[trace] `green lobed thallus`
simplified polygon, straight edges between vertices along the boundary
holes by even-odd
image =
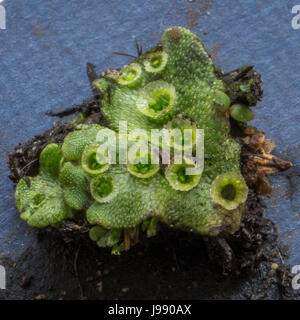
[[[15,195],[17,207],[23,219],[31,226],[40,227],[57,224],[64,220],[75,219],[75,215],[82,215],[90,225],[90,237],[101,247],[113,247],[113,253],[117,254],[124,249],[124,230],[141,227],[149,236],[155,235],[158,222],[189,230],[204,235],[218,235],[219,230],[225,230],[229,233],[234,233],[239,227],[248,193],[248,189],[241,173],[239,161],[241,149],[239,144],[230,134],[230,125],[229,116],[236,121],[243,122],[252,120],[254,116],[252,112],[247,106],[239,104],[232,105],[222,81],[217,78],[213,63],[197,36],[183,27],[171,27],[163,33],[158,47],[139,57],[132,63],[112,75],[107,73],[92,84],[102,93],[102,113],[106,119],[110,129],[118,135],[119,121],[127,121],[129,131],[138,128],[143,129],[150,133],[152,129],[192,129],[193,133],[190,148],[194,150],[196,129],[204,129],[204,141],[205,159],[203,172],[195,175],[186,175],[186,169],[195,166],[190,160],[180,164],[171,163],[167,165],[146,163],[140,160],[151,160],[147,155],[139,154],[134,164],[102,163],[98,158],[106,158],[106,154],[98,153],[99,145],[96,134],[105,127],[95,124],[85,123],[78,126],[66,136],[62,144],[48,144],[40,155],[40,170],[38,175],[30,178],[30,186],[23,178],[18,182]],[[171,154],[177,146],[173,140],[170,150]]]

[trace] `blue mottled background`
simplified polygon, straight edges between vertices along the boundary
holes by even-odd
[[[264,100],[256,107],[256,117],[253,124],[265,131],[266,135],[278,143],[274,153],[294,163],[294,168],[284,174],[270,178],[274,191],[266,200],[266,215],[277,223],[281,241],[289,246],[290,256],[288,261],[291,265],[300,264],[300,218],[299,214],[300,198],[299,142],[300,104],[300,30],[293,30],[291,24],[292,17],[291,8],[300,1],[273,0],[219,0],[205,1],[167,0],[50,0],[4,0],[1,4],[6,8],[6,30],[0,30],[0,236],[0,262],[9,260],[11,265],[29,250],[38,251],[39,247],[36,237],[20,219],[14,206],[13,185],[8,178],[7,156],[4,150],[12,151],[15,145],[26,140],[50,127],[54,119],[45,115],[46,111],[78,104],[91,95],[86,70],[87,60],[96,65],[98,73],[110,67],[115,68],[127,63],[129,58],[113,55],[112,50],[135,54],[134,42],[136,37],[146,50],[151,48],[157,41],[165,28],[174,25],[182,25],[190,28],[199,35],[208,50],[214,52],[216,63],[226,72],[249,63],[254,65],[264,80]],[[21,299],[25,295],[21,289],[12,295]],[[13,286],[14,274],[10,274],[9,286]]]

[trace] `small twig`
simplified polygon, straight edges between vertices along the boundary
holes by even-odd
[[[53,117],[59,117],[61,118],[75,113],[81,110],[82,106],[73,106],[75,107],[71,107],[64,110],[55,112],[55,111],[46,112],[46,115]]]
[[[31,187],[31,182],[29,178],[27,177],[29,176],[23,176],[24,181],[25,180],[27,187],[31,188],[29,187]]]
[[[177,258],[176,252],[174,248],[173,249],[173,255],[175,262],[177,270],[179,271],[180,269]]]
[[[135,59],[138,57],[135,56],[130,54],[118,52],[111,52],[112,54],[116,54],[117,55],[131,57]]]
[[[17,179],[18,182],[21,179],[19,170],[18,169],[16,165],[15,160],[12,153],[10,153],[9,156],[9,162],[12,167],[12,169]]]
[[[135,39],[136,48],[138,56],[139,58],[143,53],[143,49],[141,44],[140,46],[137,39]]]
[[[76,279],[78,283],[78,286],[80,290],[80,295],[82,300],[84,298],[83,291],[80,281],[78,272],[77,263],[79,253],[80,249],[80,246],[79,246],[75,254],[74,263],[74,270]]]
[[[39,160],[37,159],[35,159],[31,161],[23,167],[23,168],[19,171],[24,172],[25,167],[26,168],[35,162]],[[26,172],[27,174],[27,171]]]
[[[90,86],[92,90],[94,96],[97,96],[99,92],[98,91],[93,85],[93,83],[96,79],[100,78],[99,77],[96,72],[96,66],[91,63],[88,62],[86,67],[87,75],[89,80]]]
[[[129,234],[128,229],[124,229],[124,241],[125,251],[128,251],[130,248],[130,238]]]
[[[88,62],[87,65],[87,74],[91,85],[92,83],[92,82],[98,78],[98,76],[95,70],[96,66],[91,63]]]
[[[139,226],[136,227],[135,236],[135,238],[134,241],[136,245],[139,241],[139,232],[140,234]]]
[[[87,193],[88,192],[91,196],[91,193],[89,181],[87,177],[85,176],[84,179]]]
[[[107,90],[108,97],[108,101],[111,106],[111,85],[109,82]]]
[[[245,75],[255,67],[253,66],[248,66],[239,73],[237,75],[233,80],[236,81],[244,77],[244,75]]]
[[[281,252],[280,248],[277,247],[278,249],[279,256],[282,263],[283,264],[284,264],[284,260],[281,254]]]

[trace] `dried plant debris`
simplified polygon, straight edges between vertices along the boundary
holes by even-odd
[[[130,64],[118,70],[109,70],[98,77],[92,64],[88,64],[88,74],[94,95],[81,105],[48,114],[61,118],[74,113],[78,115],[70,122],[58,122],[50,129],[15,148],[15,152],[9,155],[10,177],[16,184],[16,202],[22,218],[34,227],[50,229],[62,234],[67,242],[77,239],[84,240],[89,236],[100,247],[111,247],[112,253],[117,254],[144,240],[157,234],[161,223],[204,236],[209,256],[216,266],[220,264],[224,274],[238,274],[245,268],[254,270],[267,254],[266,243],[266,238],[277,235],[271,222],[263,217],[261,201],[258,195],[264,195],[272,191],[265,176],[289,169],[293,165],[270,154],[276,145],[259,130],[246,124],[254,117],[253,108],[263,95],[261,77],[252,66],[246,66],[225,74],[215,66],[197,36],[183,27],[173,27],[166,30],[157,46],[143,55],[140,49],[137,58]],[[186,167],[193,167],[189,161],[181,165],[171,164],[167,166],[110,164],[104,168],[95,157],[97,131],[104,128],[118,133],[118,121],[127,121],[129,130],[140,128],[146,130],[166,128],[204,128],[205,163],[203,174],[190,178],[184,174]],[[286,277],[286,269],[276,261],[280,268],[273,274]],[[165,150],[159,145],[160,155]],[[174,144],[170,151],[177,149]],[[284,283],[281,288],[288,290]]]

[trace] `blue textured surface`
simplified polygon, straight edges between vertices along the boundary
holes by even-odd
[[[86,61],[96,64],[98,73],[109,68],[119,67],[128,62],[129,58],[113,55],[110,51],[119,51],[135,54],[134,42],[136,37],[146,50],[156,43],[165,28],[172,25],[182,25],[188,27],[188,10],[198,10],[197,0],[193,3],[183,0],[166,1],[158,0],[92,0],[70,1],[53,0],[41,1],[4,0],[1,4],[6,7],[7,21],[7,30],[0,30],[0,145],[11,152],[16,144],[23,142],[51,126],[53,119],[45,115],[46,111],[81,103],[86,98],[91,95],[86,72]],[[300,244],[300,218],[299,214],[300,200],[299,142],[300,104],[300,30],[293,30],[291,25],[293,1],[251,0],[236,1],[228,0],[214,1],[209,15],[205,14],[199,17],[198,24],[192,30],[199,35],[208,50],[221,47],[215,61],[225,72],[247,64],[254,64],[257,71],[261,73],[264,81],[264,100],[256,107],[256,117],[253,123],[277,143],[275,154],[294,163],[294,168],[285,174],[272,177],[273,194],[266,198],[267,207],[266,212],[278,225],[281,240],[290,247],[290,265],[300,264],[299,248]],[[9,256],[11,262],[19,258],[27,247],[36,247],[36,238],[18,217],[13,198],[13,185],[8,178],[8,168],[6,162],[6,155],[0,148],[0,257]]]

